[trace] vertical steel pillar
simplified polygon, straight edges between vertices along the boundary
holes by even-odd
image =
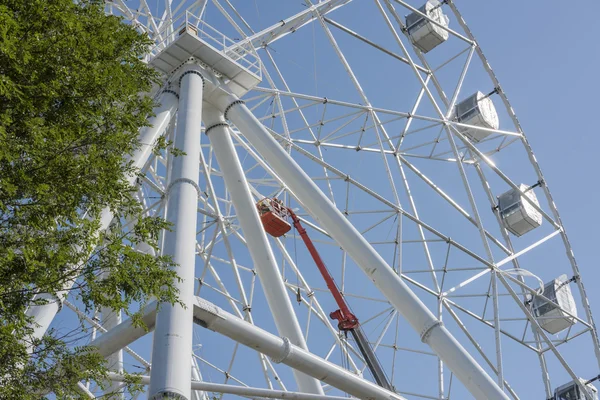
[[[228,126],[222,112],[205,102],[204,111],[205,132],[209,138],[218,163],[224,178],[226,186],[230,193],[240,225],[245,235],[252,260],[262,285],[266,289],[264,293],[276,324],[279,334],[288,338],[291,343],[303,349],[307,349],[306,343],[279,271],[265,231],[259,218],[255,203],[252,198],[245,175],[235,149]],[[320,381],[294,369],[294,375],[300,391],[324,395]]]
[[[121,311],[115,311],[109,308],[101,308],[101,325],[108,331],[121,323]],[[106,357],[107,363],[107,367],[111,372],[122,373],[123,369],[123,351],[120,350]],[[104,394],[108,397],[115,400],[124,398],[123,392],[118,394],[122,383],[111,381],[108,387],[104,390]]]
[[[153,111],[155,116],[148,120],[150,126],[144,128],[140,131],[139,140],[141,145],[127,161],[133,161],[134,168],[143,168],[150,155],[155,142],[160,135],[164,132],[176,110],[178,105],[178,96],[177,92],[167,87],[158,99],[159,104]],[[37,299],[45,300],[45,304],[29,306],[26,315],[33,318],[33,337],[37,339],[42,338],[55,316],[62,307],[62,302],[75,282],[75,280],[71,280],[64,286],[62,291],[58,292],[56,296],[46,293],[37,296]],[[107,208],[102,213],[99,231],[105,230],[109,225],[113,218],[112,214]],[[136,176],[132,175],[127,177],[130,184],[135,182]]]
[[[166,232],[163,244],[163,254],[172,256],[174,262],[178,264],[176,268],[179,279],[174,285],[179,291],[178,297],[183,304],[162,304],[157,314],[153,345],[151,379],[148,399],[171,398],[185,400],[189,400],[191,392],[191,363],[181,361],[188,359],[192,352],[193,307],[197,210],[200,141],[203,87],[204,79],[198,67],[190,65],[185,68],[179,78],[180,90],[180,100],[174,146],[187,154],[173,158],[170,178],[165,195],[167,219],[172,224],[172,231]]]
[[[192,381],[199,382],[203,382],[202,376],[197,361],[192,354],[190,361],[191,361],[192,377],[191,375]],[[197,389],[192,391],[192,400],[209,400],[205,392]]]
[[[341,247],[346,250],[382,293],[408,321],[424,343],[428,344],[477,400],[508,400],[508,397],[431,312],[356,229],[328,199],[310,178],[271,135],[237,96],[223,91],[212,96],[211,102],[224,112],[226,118],[231,120],[288,186],[300,202],[320,223]]]

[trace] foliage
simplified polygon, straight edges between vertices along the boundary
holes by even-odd
[[[156,248],[159,231],[167,226],[163,220],[144,217],[126,178],[137,172],[125,160],[138,147],[137,134],[154,106],[152,100],[138,93],[149,92],[157,76],[141,59],[150,44],[149,39],[116,17],[105,16],[101,0],[1,0],[0,5],[0,361],[0,398],[38,399],[43,388],[55,389],[59,397],[74,395],[78,379],[105,378],[106,369],[97,354],[69,345],[77,341],[71,336],[51,331],[42,339],[34,339],[26,309],[39,293],[58,293],[67,283],[75,283],[69,295],[89,309],[103,307],[126,309],[133,304],[143,304],[154,298],[174,303],[177,294],[172,284],[175,275],[169,258],[152,256],[135,251],[131,246],[143,241]],[[109,231],[98,234],[102,210],[107,208],[120,218]],[[121,221],[136,221],[133,229],[121,229]],[[26,352],[29,346],[36,348],[31,356]]]

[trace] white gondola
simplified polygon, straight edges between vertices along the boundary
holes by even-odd
[[[549,333],[555,334],[568,328],[575,324],[576,320],[567,313],[577,317],[577,308],[569,285],[567,276],[563,274],[545,285],[542,295],[556,304],[553,304],[546,301],[540,297],[533,298],[533,313],[541,327]]]
[[[448,39],[449,35],[448,31],[430,21],[417,13],[411,13],[406,18],[406,28],[409,36],[414,45],[424,53],[428,52]],[[428,0],[423,6],[419,8],[419,11],[446,28],[448,27],[449,20],[447,16],[443,14],[439,1],[435,0]]]
[[[535,204],[539,206],[539,203],[535,194],[534,190],[522,183],[519,187],[520,191],[512,189],[504,193],[498,197],[498,206],[501,218],[506,229],[516,236],[520,236],[538,227],[542,224],[542,215],[531,203],[524,199],[525,196]]]
[[[585,395],[580,388],[575,382],[572,381],[559,387],[555,391],[554,400],[586,400]],[[598,391],[595,386],[583,379],[579,377],[579,381],[587,388],[588,395],[594,400],[598,400]]]
[[[464,124],[491,129],[499,129],[499,118],[493,103],[490,97],[485,95],[482,92],[478,91],[456,105],[455,110],[455,117],[456,121]],[[492,132],[463,127],[456,128],[463,134],[468,137],[471,141],[476,143],[488,137]]]

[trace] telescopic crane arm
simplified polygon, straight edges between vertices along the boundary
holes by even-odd
[[[328,288],[335,300],[339,309],[330,313],[330,317],[338,321],[338,328],[342,331],[351,333],[372,374],[378,385],[390,391],[394,390],[383,370],[361,327],[357,318],[351,311],[335,282],[299,219],[292,209],[288,208],[288,211],[294,226],[300,235],[325,281]]]
[[[357,317],[353,315],[345,301],[333,278],[329,272],[315,247],[301,223],[300,220],[292,210],[288,208],[294,226],[300,235],[325,281],[327,286],[335,300],[339,309],[329,314],[331,318],[338,320],[338,326],[340,330],[345,331],[349,330],[358,326],[359,323]]]

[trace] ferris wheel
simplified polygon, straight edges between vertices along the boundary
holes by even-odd
[[[549,188],[510,102],[453,0],[297,1],[198,0],[194,1],[108,0],[106,10],[142,30],[156,43],[144,60],[161,72],[164,82],[153,94],[159,104],[149,127],[140,132],[142,147],[131,159],[144,175],[137,183],[138,196],[148,215],[162,216],[174,225],[161,239],[162,252],[178,262],[180,298],[187,307],[150,304],[143,313],[151,334],[108,311],[96,319],[80,310],[76,301],[69,298],[54,324],[70,322],[63,314],[75,311],[94,332],[86,341],[99,349],[115,370],[109,390],[119,390],[125,372],[142,374],[146,389],[138,398],[204,399],[243,397],[251,398],[334,399],[351,397],[375,399],[599,399],[593,383],[600,370],[600,345],[581,275]],[[153,154],[152,145],[162,135],[186,155],[174,156],[169,149]],[[90,396],[103,393],[94,383],[81,383]],[[44,308],[37,317],[48,326],[54,314]],[[138,251],[151,251],[141,243]]]

